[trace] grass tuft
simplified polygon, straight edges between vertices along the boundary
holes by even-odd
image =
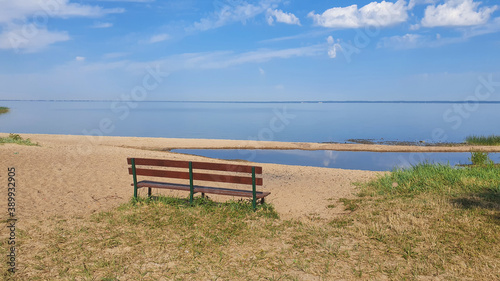
[[[487,152],[482,152],[478,151],[476,152],[472,151],[471,153],[471,157],[469,159],[472,163],[474,165],[491,165],[495,163],[489,158],[489,157]]]
[[[498,190],[500,187],[500,167],[494,165],[461,167],[453,167],[449,165],[424,163],[412,167],[408,169],[396,170],[389,174],[375,181],[370,182],[366,188],[362,191],[363,194],[380,195],[391,197],[400,196],[406,196],[410,197],[418,195],[422,193],[451,196],[487,190]]]
[[[476,145],[487,145],[489,146],[500,145],[500,136],[496,135],[484,136],[479,136],[474,135],[466,137],[466,142],[467,144]]]
[[[18,134],[14,134],[10,133],[8,137],[4,137],[0,138],[0,144],[9,143],[13,143],[21,145],[34,146],[39,146],[39,144],[38,143],[34,143],[28,138],[29,139],[24,139]]]
[[[7,113],[8,113],[10,109],[7,107],[0,107],[0,114]]]
[[[257,209],[254,211],[250,200],[237,200],[239,201],[230,200],[222,203],[213,201],[207,197],[194,197],[192,205],[189,201],[189,199],[183,198],[160,196],[156,196],[149,198],[138,197],[137,199],[132,198],[130,203],[134,205],[139,205],[160,204],[169,205],[179,209],[184,209],[193,207],[199,209],[204,214],[216,212],[221,212],[235,218],[244,218],[250,214],[254,214],[259,217],[263,217],[275,219],[279,219],[279,216],[272,205],[268,204],[257,204]]]

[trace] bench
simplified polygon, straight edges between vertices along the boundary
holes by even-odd
[[[240,197],[247,197],[252,198],[252,205],[255,210],[258,198],[264,204],[264,198],[270,194],[270,192],[260,192],[256,191],[256,186],[263,186],[262,171],[262,167],[202,162],[156,159],[134,158],[127,158],[129,174],[133,175],[134,198],[137,198],[137,190],[144,187],[148,187],[148,196],[151,197],[151,189],[155,188],[188,191],[190,192],[190,201],[192,204],[194,193],[200,193],[204,196],[208,194],[226,195]],[[225,188],[200,185],[195,185],[194,181],[234,184],[252,186],[251,190],[246,189]],[[137,176],[159,177],[164,178],[189,180],[189,184],[183,184],[145,180],[137,181]]]

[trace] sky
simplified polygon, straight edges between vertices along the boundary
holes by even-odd
[[[85,1],[63,0],[0,0],[0,99],[112,100],[223,101],[358,100],[467,100],[473,98],[484,100],[500,100],[500,44],[500,0],[425,0],[393,1],[293,0],[202,0],[165,1],[155,0],[93,0]],[[489,91],[488,95],[477,94],[480,87]]]

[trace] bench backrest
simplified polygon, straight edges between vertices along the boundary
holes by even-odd
[[[202,181],[219,182],[241,184],[247,184],[252,185],[255,178],[255,185],[263,186],[262,171],[262,167],[242,165],[226,164],[203,162],[199,162],[172,160],[136,158],[127,158],[128,165],[132,165],[129,169],[129,174],[133,174],[133,162],[135,165],[135,171],[136,175],[157,177],[181,179],[190,179],[198,181]],[[151,168],[151,166],[156,167],[179,168],[189,169],[186,171],[177,171]],[[213,173],[204,173],[199,171],[203,170],[219,172],[229,172],[236,173],[232,175]],[[254,179],[252,176],[252,169],[254,172]]]

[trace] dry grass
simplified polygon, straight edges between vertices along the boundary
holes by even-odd
[[[312,218],[306,221],[280,220],[270,206],[252,212],[249,203],[216,204],[208,200],[189,208],[180,200],[169,199],[168,203],[141,201],[136,204],[126,204],[116,209],[87,217],[47,220],[19,232],[19,271],[14,277],[20,280],[163,280],[305,280],[406,279],[491,280],[500,279],[500,168],[494,166],[457,169],[442,168],[429,165],[409,172],[397,172],[361,187],[361,197],[331,203],[342,204],[352,213],[327,220]],[[432,178],[436,187],[426,188]],[[2,246],[2,257],[6,247],[5,242]],[[2,262],[2,272],[6,269]]]

